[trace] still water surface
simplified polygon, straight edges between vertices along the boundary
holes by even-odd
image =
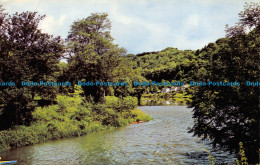
[[[144,106],[139,107],[142,111],[152,116],[155,119],[147,123],[134,124],[114,130],[105,131],[77,138],[53,141],[32,146],[24,147],[10,151],[1,154],[2,157],[9,160],[18,160],[19,164],[30,165],[66,165],[68,164],[73,165],[98,164],[96,165],[117,164],[156,164],[209,164],[208,151],[210,151],[214,158],[217,164],[234,164],[235,160],[234,156],[220,150],[212,149],[208,142],[202,141],[198,138],[192,136],[192,134],[187,133],[187,128],[192,126],[193,122],[192,115],[192,110],[187,108],[184,106]]]

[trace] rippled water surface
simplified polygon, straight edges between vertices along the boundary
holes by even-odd
[[[187,128],[192,126],[193,122],[192,115],[192,111],[184,106],[142,106],[144,107],[139,107],[142,111],[152,116],[155,119],[147,123],[133,124],[119,129],[96,133],[82,137],[55,141],[17,149],[1,154],[2,157],[9,160],[18,160],[19,164],[48,165],[87,164],[156,164],[209,164],[208,151],[210,151],[214,158],[217,164],[234,164],[235,160],[234,156],[222,151],[212,149],[211,146],[197,138],[192,136],[192,134],[187,133]]]

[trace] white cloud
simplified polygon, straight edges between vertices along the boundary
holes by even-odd
[[[238,13],[243,10],[244,0],[216,0],[212,1],[204,0],[199,1],[189,0],[125,0],[123,1],[117,0],[46,0],[7,0],[4,7],[11,13],[17,11],[39,11],[40,15],[45,14],[48,16],[39,24],[41,29],[49,34],[60,35],[65,39],[73,21],[88,17],[94,12],[107,12],[112,23],[112,27],[111,31],[112,35],[115,39],[115,43],[127,49],[129,53],[140,53],[146,51],[158,51],[167,47],[176,47],[180,49],[197,49],[201,48],[209,42],[213,42],[217,39],[225,36],[224,28],[226,23],[232,25],[238,21]],[[246,0],[249,2],[258,0]]]
[[[200,21],[199,23],[200,19],[200,16],[197,14],[190,14],[192,15],[188,15],[190,16],[184,21],[187,22],[187,26],[191,26],[195,27],[199,25]]]
[[[62,15],[58,17],[60,18],[55,18],[54,16],[48,15],[50,16],[46,16],[44,20],[40,23],[39,28],[39,29],[43,29],[41,30],[46,33],[53,34],[62,35],[58,33],[61,31],[62,31],[63,26],[64,28],[64,23],[66,16],[67,15]]]

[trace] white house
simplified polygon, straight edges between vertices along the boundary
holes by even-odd
[[[169,93],[171,91],[170,88],[163,88],[161,93]]]

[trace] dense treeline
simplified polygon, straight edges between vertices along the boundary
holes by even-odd
[[[126,56],[126,59],[132,61],[132,65],[134,69],[140,70],[141,74],[147,79],[160,82],[160,81],[165,80],[171,81],[174,80],[186,81],[190,79],[193,75],[193,69],[194,71],[197,64],[195,53],[195,52],[191,50],[187,50],[183,51],[176,48],[173,48],[169,47],[159,52],[150,52],[152,53],[147,52],[142,54],[139,54],[135,56],[130,54]]]
[[[179,50],[176,48],[169,47],[161,51],[157,52],[147,52],[140,54],[135,55],[129,54],[124,57],[131,62],[133,69],[140,71],[142,76],[144,76],[146,79],[160,82],[161,81],[181,81],[185,82],[194,81],[200,81],[202,75],[205,75],[207,71],[206,68],[211,60],[213,60],[211,54],[217,49],[217,45],[219,45],[224,42],[226,42],[226,38],[221,38],[214,43],[210,43],[203,48],[195,51],[189,50]]]

